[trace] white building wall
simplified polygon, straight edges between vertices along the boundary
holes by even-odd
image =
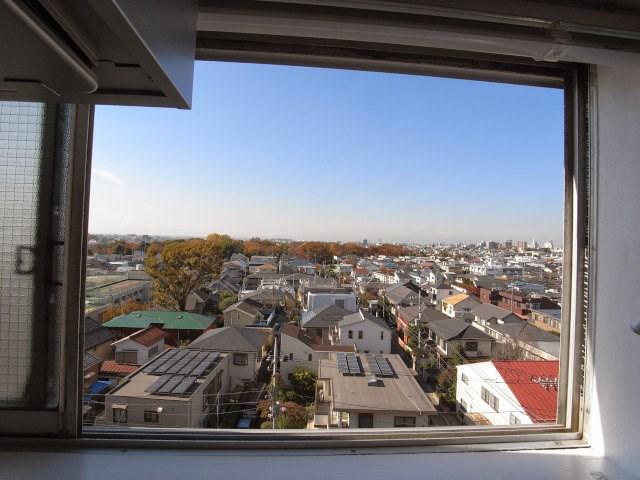
[[[491,362],[482,362],[480,363],[461,365],[457,367],[456,402],[459,409],[463,403],[467,405],[466,409],[467,413],[481,413],[493,425],[509,425],[511,413],[517,417],[523,425],[533,423]],[[484,387],[491,393],[497,397],[499,401],[498,411],[493,410],[489,405],[482,400],[481,388]],[[465,384],[462,379],[463,373],[468,380]]]
[[[381,353],[391,353],[391,330],[382,328],[372,321],[364,320],[365,321],[344,325],[338,325],[338,336],[340,345],[355,345],[358,352]],[[349,331],[353,331],[353,338],[349,338]],[[359,338],[359,332],[362,332],[362,339]]]
[[[141,365],[150,360],[149,351],[154,349],[157,345],[157,351],[154,356],[160,353],[164,350],[164,339],[157,342],[149,347],[144,346],[139,343],[129,339],[123,340],[115,344],[115,353],[126,351],[137,351],[137,364]]]

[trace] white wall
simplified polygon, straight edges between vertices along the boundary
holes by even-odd
[[[457,368],[456,401],[459,406],[464,399],[468,413],[481,413],[493,425],[510,425],[510,414],[514,414],[524,425],[533,423],[520,404],[511,390],[506,384],[491,362],[482,362],[473,364],[459,365]],[[488,404],[483,401],[481,392],[483,386],[499,399],[498,412],[494,411]],[[463,372],[468,379],[467,384],[461,380]]]
[[[392,330],[383,328],[371,321],[366,319],[362,321],[346,324],[338,323],[339,337],[339,344],[344,345],[356,345],[357,352],[366,352],[378,354],[381,353],[391,353],[391,338]],[[348,337],[348,331],[353,331],[353,338]],[[362,331],[362,339],[359,338],[359,331]],[[382,340],[381,333],[383,334]]]
[[[318,371],[319,359],[329,359],[329,352],[324,352],[316,351],[298,339],[282,333],[281,337],[280,350],[282,358],[287,357],[287,361],[280,361],[280,372],[283,382],[288,385],[288,376],[296,367],[303,367],[308,369],[317,374]],[[293,354],[293,359],[289,359],[291,354]],[[313,358],[309,362],[309,355]]]
[[[595,280],[595,387],[596,403],[593,410],[591,428],[593,442],[604,450],[605,454],[633,474],[640,475],[640,459],[638,441],[640,434],[640,416],[638,412],[640,397],[640,337],[630,330],[630,322],[640,317],[640,221],[638,213],[640,205],[640,69],[600,68],[597,72],[597,151],[598,161],[597,184],[597,242]]]

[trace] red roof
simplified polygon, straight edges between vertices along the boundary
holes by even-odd
[[[100,369],[100,373],[107,374],[120,374],[127,375],[133,372],[139,368],[138,366],[134,365],[119,364],[113,360],[106,360],[105,362],[104,360]]]
[[[169,336],[169,334],[163,330],[154,326],[152,326],[134,333],[129,336],[129,340],[130,339],[144,346],[149,347],[153,345],[163,339]]]
[[[559,361],[493,361],[494,365],[504,381],[509,387],[530,418],[535,423],[545,423],[556,422],[557,410]]]

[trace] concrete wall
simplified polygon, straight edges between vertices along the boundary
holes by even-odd
[[[394,428],[394,418],[396,415],[405,416],[416,416],[416,426],[421,427],[425,427],[429,426],[429,415],[419,415],[406,412],[402,412],[400,413],[373,413],[373,428]],[[358,428],[358,413],[349,413],[349,428]]]
[[[640,337],[630,330],[630,321],[640,318],[640,223],[638,215],[640,204],[640,69],[627,69],[598,67],[597,72],[597,124],[595,128],[597,143],[596,227],[595,290],[595,374],[594,385],[595,401],[592,409],[591,440],[609,457],[633,474],[640,475],[640,456],[637,451],[640,428],[640,416],[637,411],[640,394]]]

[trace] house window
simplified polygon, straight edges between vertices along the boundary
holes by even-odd
[[[289,360],[293,360],[294,355],[295,354],[291,353],[289,355]]]
[[[358,332],[358,339],[363,339],[363,332],[364,331],[360,330]]]
[[[144,413],[144,423],[148,423],[157,424],[159,423],[159,415],[158,411],[149,410],[145,410]]]
[[[478,350],[478,342],[465,342],[464,346],[464,350],[467,352],[477,352]]]
[[[124,350],[122,351],[116,352],[116,362],[120,364],[124,364],[137,365],[138,363],[138,352],[134,350]]]
[[[340,306],[338,307],[344,308],[345,304],[345,300],[343,299],[338,299],[336,300],[335,301],[335,305]]]
[[[373,428],[373,414],[367,413],[359,413],[358,416],[358,428]]]
[[[381,341],[384,340],[384,331],[381,331],[380,334],[380,339]]]
[[[515,415],[512,413],[510,413],[509,422],[509,424],[513,425],[517,425],[521,424],[521,420]]]
[[[155,345],[155,346],[149,349],[148,354],[149,358],[151,358],[155,356],[158,353],[159,349],[159,345]]]
[[[308,361],[311,362],[313,357],[313,356],[312,354],[308,354]]]
[[[468,385],[469,380],[467,375],[464,373],[462,373],[461,376],[461,380],[464,384]]]
[[[233,356],[233,364],[239,366],[244,366],[248,365],[248,354],[246,353],[234,353]]]
[[[112,419],[114,424],[127,424],[127,405],[112,405]]]
[[[348,337],[349,339],[353,339],[353,332],[354,331],[350,330],[348,332]]]
[[[394,416],[394,427],[415,427],[416,425],[416,417],[412,416]]]
[[[481,397],[483,401],[487,404],[494,410],[499,413],[499,400],[494,394],[490,392],[483,386],[481,389]]]

